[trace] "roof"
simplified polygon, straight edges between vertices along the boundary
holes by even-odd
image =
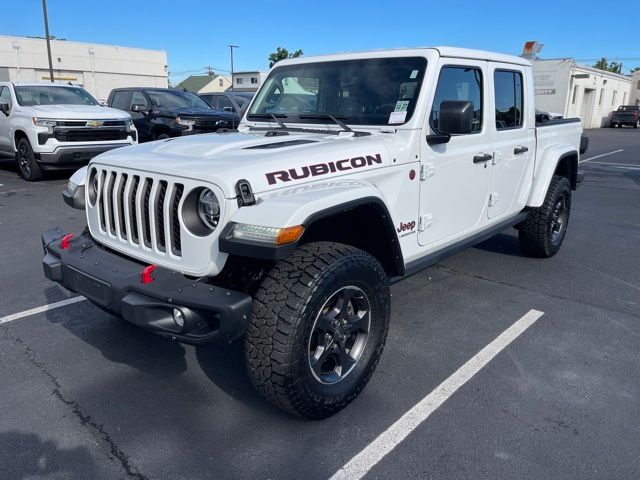
[[[430,54],[436,53],[443,57],[469,59],[500,62],[528,66],[532,65],[529,60],[518,56],[486,51],[442,46],[437,47],[428,47],[406,48],[375,50],[356,52],[349,52],[311,57],[300,57],[293,59],[285,59],[278,62],[277,66],[295,63],[304,63],[318,61],[345,60],[349,59],[412,56]]]
[[[198,92],[206,86],[212,81],[222,75],[217,74],[215,75],[191,75],[181,82],[177,84],[174,88],[182,90],[185,89],[191,92]]]

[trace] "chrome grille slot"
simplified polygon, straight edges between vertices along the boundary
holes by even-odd
[[[95,205],[95,216],[101,235],[120,244],[126,244],[141,251],[150,252],[163,256],[170,256],[177,260],[182,257],[181,248],[181,225],[179,217],[180,204],[184,191],[184,184],[148,176],[131,174],[109,169],[99,169],[97,174],[98,182],[98,193]]]

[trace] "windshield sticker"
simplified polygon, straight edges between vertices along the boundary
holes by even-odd
[[[407,115],[407,111],[393,111],[395,112],[391,112],[388,122],[388,124],[395,124],[404,123]]]
[[[408,100],[400,100],[396,102],[395,108],[394,112],[406,111],[408,110],[409,102]]]
[[[419,72],[419,70],[412,70],[411,74],[410,75],[410,79],[414,79],[418,77],[417,76]]]

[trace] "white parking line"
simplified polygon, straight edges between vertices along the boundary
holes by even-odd
[[[48,311],[68,305],[80,302],[86,300],[86,298],[81,296],[71,298],[37,307],[27,310],[6,316],[0,318],[0,325],[22,318],[44,312]]]
[[[368,471],[378,463],[462,386],[467,382],[505,348],[542,316],[543,312],[535,310],[531,310],[474,356],[405,414],[333,475],[330,480],[351,480],[360,479],[366,475]]]
[[[593,164],[604,165],[609,165],[614,167],[623,168],[640,168],[640,164],[617,163],[615,162],[592,162]]]
[[[623,149],[620,149],[618,150],[602,154],[592,157],[582,160],[578,163],[584,163],[595,159],[600,158],[618,153],[624,151]]]

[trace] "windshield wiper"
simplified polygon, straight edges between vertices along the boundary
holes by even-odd
[[[297,117],[300,119],[327,119],[331,120],[343,129],[345,132],[354,133],[352,129],[339,119],[347,120],[345,119],[349,118],[345,115],[339,115],[335,116],[328,114],[317,113],[319,114],[302,114]]]
[[[288,127],[278,118],[287,118],[287,115],[282,113],[256,113],[247,115],[248,118],[260,118],[271,119],[275,121],[281,129],[285,129]]]

